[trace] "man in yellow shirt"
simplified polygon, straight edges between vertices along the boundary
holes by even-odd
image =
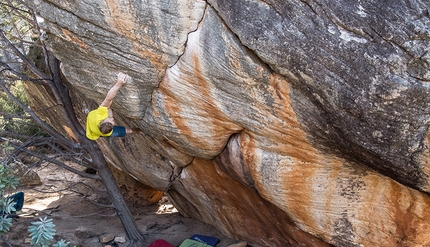
[[[97,140],[100,136],[109,137],[123,137],[127,134],[137,133],[140,132],[140,129],[126,129],[125,127],[116,125],[113,117],[113,113],[110,107],[114,98],[121,87],[126,82],[129,77],[128,75],[120,72],[118,75],[118,80],[116,84],[109,90],[104,100],[98,108],[90,112],[87,117],[86,124],[86,135],[88,139],[93,140]]]

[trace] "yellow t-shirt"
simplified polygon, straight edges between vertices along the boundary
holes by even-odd
[[[86,135],[88,139],[92,140],[96,140],[101,136],[109,136],[112,134],[112,130],[110,133],[104,134],[100,132],[99,127],[100,122],[107,118],[108,118],[108,108],[103,106],[99,106],[98,108],[90,112],[87,117],[86,124]]]

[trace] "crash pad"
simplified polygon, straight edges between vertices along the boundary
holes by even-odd
[[[162,239],[158,239],[160,240],[157,240],[147,247],[172,247],[174,246],[170,244],[166,241]]]
[[[208,245],[214,246],[218,243],[219,239],[214,237],[201,235],[197,234],[194,234],[190,239],[207,244]]]
[[[182,244],[178,247],[213,247],[213,246],[205,244],[206,243],[202,243],[191,239],[187,239],[182,242]]]

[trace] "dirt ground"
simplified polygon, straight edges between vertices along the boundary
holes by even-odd
[[[40,217],[50,216],[56,226],[57,233],[54,240],[64,239],[70,242],[69,246],[98,247],[106,246],[99,241],[100,236],[111,234],[117,237],[122,237],[126,239],[126,234],[118,217],[114,216],[115,210],[101,206],[110,204],[108,196],[97,196],[92,190],[104,188],[101,183],[82,178],[77,175],[51,165],[46,165],[33,170],[39,174],[42,184],[37,186],[27,187],[20,187],[15,191],[23,191],[25,195],[24,209],[18,213],[19,218],[13,220],[13,226],[10,232],[4,235],[0,247],[18,246],[22,247],[31,246],[28,229],[29,225]],[[145,240],[144,246],[148,246],[158,239],[163,239],[175,246],[179,246],[185,239],[190,238],[193,234],[197,234],[215,237],[221,239],[215,247],[224,247],[241,242],[226,237],[214,227],[194,219],[181,216],[164,196],[158,204],[144,207],[130,205],[131,211],[141,232],[144,234]],[[76,235],[77,229],[85,229],[81,233],[80,239]],[[123,247],[127,246],[129,242],[121,243],[117,242],[118,246]]]

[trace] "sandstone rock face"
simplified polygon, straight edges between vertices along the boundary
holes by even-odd
[[[138,1],[132,2],[102,1],[26,0],[45,19],[46,41],[54,53],[62,62],[62,71],[71,83],[79,118],[84,122],[86,113],[98,105],[115,81],[117,71],[123,71],[133,76],[133,82],[122,87],[113,105],[117,123],[143,129],[143,134],[117,139],[103,139],[97,140],[111,164],[148,186],[167,193],[181,213],[213,224],[230,237],[269,246],[425,246],[430,243],[429,181],[430,165],[428,128],[430,116],[430,2],[425,0],[409,1],[336,1],[220,0]]]

